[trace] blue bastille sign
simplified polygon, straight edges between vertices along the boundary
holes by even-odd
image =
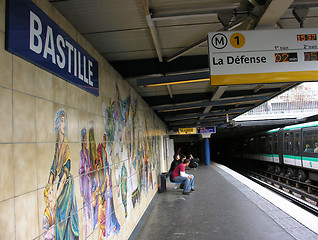
[[[49,17],[30,0],[11,0],[7,1],[6,36],[6,49],[16,55],[21,57],[50,72],[60,77],[97,96],[99,95],[98,68],[98,62],[90,55],[60,27]]]

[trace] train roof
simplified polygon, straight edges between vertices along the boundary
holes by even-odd
[[[286,130],[289,130],[302,128],[306,128],[311,127],[318,126],[318,121],[313,121],[315,122],[310,122],[306,123],[298,124],[287,126],[282,129]]]
[[[269,133],[278,132],[280,128],[275,128],[277,129],[273,129],[266,132],[267,133]]]
[[[312,121],[314,122],[309,122],[305,123],[297,124],[292,125],[283,127],[284,128],[278,128],[272,129],[266,132],[267,133],[274,133],[279,131],[280,129],[289,130],[304,128],[312,127],[317,126],[318,126],[318,121]]]

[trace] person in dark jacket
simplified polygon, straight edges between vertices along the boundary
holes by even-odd
[[[174,156],[174,160],[172,162],[170,166],[170,168],[169,172],[172,173],[175,168],[181,163],[180,155],[179,154],[175,154]]]
[[[190,154],[189,153],[188,158],[190,161],[189,167],[192,168],[197,168],[198,166],[198,162],[195,160],[198,160],[194,158],[192,154]]]

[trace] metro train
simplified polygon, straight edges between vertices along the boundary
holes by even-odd
[[[241,151],[241,157],[245,159],[262,161],[268,163],[269,167],[276,174],[284,174],[284,176],[304,182],[310,180],[318,181],[318,121],[313,122],[298,124],[275,129],[247,137],[242,143]]]

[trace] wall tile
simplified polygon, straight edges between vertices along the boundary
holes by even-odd
[[[44,188],[40,188],[39,190],[38,188],[37,194],[38,212],[37,210],[38,216],[38,221],[37,225],[39,230],[39,235],[43,234],[43,221],[44,213],[46,206],[44,199]],[[41,237],[39,237],[39,239],[44,239]]]
[[[54,129],[54,124],[53,103],[36,97],[35,101],[35,105],[36,109],[35,118],[36,140],[36,142],[54,142],[56,139]]]
[[[12,142],[12,90],[7,89],[3,88],[0,87],[0,110],[1,108],[0,115],[1,122],[0,127],[0,133],[1,131],[0,138],[0,143],[5,143]]]
[[[34,97],[24,94],[17,92],[13,92],[13,142],[35,142],[35,101]]]
[[[17,56],[13,55],[13,89],[22,92],[33,95],[35,94],[35,88],[34,83],[36,76],[36,69],[37,67],[31,63],[28,62]]]
[[[67,98],[66,96],[67,104],[68,106],[73,108],[77,108],[78,106],[78,87],[72,84],[67,82],[66,86]]]
[[[67,138],[68,142],[79,142],[80,140],[80,134],[78,116],[78,110],[73,108],[68,108],[66,109],[67,119]]]
[[[14,176],[13,167],[12,148],[12,144],[0,144],[0,157],[1,161],[0,176],[0,187],[1,191],[0,198],[0,202],[7,199],[12,198],[14,195]]]
[[[0,32],[2,32],[0,33],[5,32],[5,4],[6,0],[0,0],[0,14],[1,12],[0,17]]]
[[[115,99],[116,85],[116,81],[113,79],[108,75],[107,74],[106,87],[106,91],[105,89],[106,96],[108,96],[112,98],[113,99]]]
[[[53,83],[53,101],[57,103],[64,104],[66,103],[66,81],[57,77],[58,76],[53,75],[52,77]]]
[[[84,111],[80,111],[78,112],[79,124],[79,141],[81,141],[81,130],[85,127],[86,129],[87,134],[88,132],[89,127],[88,129],[89,116],[88,112]]]
[[[6,71],[1,70],[0,73],[0,77],[1,81],[0,82],[0,86],[3,86],[8,88],[12,88],[12,54],[5,50],[4,45],[5,47],[5,36],[4,32],[1,31],[0,34],[0,46],[3,46],[0,48],[0,65],[2,69],[6,69]],[[4,0],[0,0],[1,1],[0,6],[1,8],[1,5]],[[4,14],[0,16],[1,18],[4,17]],[[2,22],[0,19],[0,24],[2,24]]]
[[[36,144],[14,144],[13,147],[14,174],[14,183],[15,195],[18,196],[37,189],[37,180],[36,157]]]
[[[80,110],[84,111],[88,111],[88,104],[89,106],[88,99],[88,95],[89,95],[91,94],[86,91],[82,89],[78,88],[78,96],[77,94],[78,100],[77,98],[78,105],[77,105]]]
[[[38,216],[37,194],[37,190],[20,196],[15,199],[15,207],[16,231],[16,240],[34,239],[34,238],[38,236],[40,232],[38,226],[38,218],[35,216]]]
[[[92,113],[96,114],[97,106],[97,98],[99,97],[94,96],[96,95],[90,94],[88,96],[88,110],[91,114]],[[100,110],[98,109],[99,111],[97,112],[100,112]]]
[[[105,131],[104,122],[104,118],[102,116],[98,115],[96,115],[95,118],[95,123],[94,121],[95,127],[95,139],[96,143],[98,143],[97,145],[103,141],[103,136]]]
[[[99,74],[98,72],[99,80],[99,94],[101,95],[105,95],[106,93],[107,84],[106,77],[107,74],[105,69],[104,66],[103,62],[99,62]]]
[[[0,227],[1,239],[15,239],[15,230],[14,211],[14,199],[10,199],[2,202],[0,200]]]
[[[35,90],[34,88],[34,93],[35,95],[45,99],[51,100],[52,102],[53,98],[53,85],[52,74],[45,70],[41,68],[37,67],[36,69],[34,82]]]
[[[77,143],[69,143],[70,152],[71,158],[71,173],[73,176],[73,178],[78,177],[79,175],[80,159],[80,155],[81,145],[78,141]],[[79,182],[79,179],[78,178],[75,180]]]
[[[54,157],[55,147],[55,143],[37,143],[36,145],[36,149],[37,169],[37,184],[38,188],[44,188],[46,185],[48,181],[50,173],[50,169],[52,165]]]

